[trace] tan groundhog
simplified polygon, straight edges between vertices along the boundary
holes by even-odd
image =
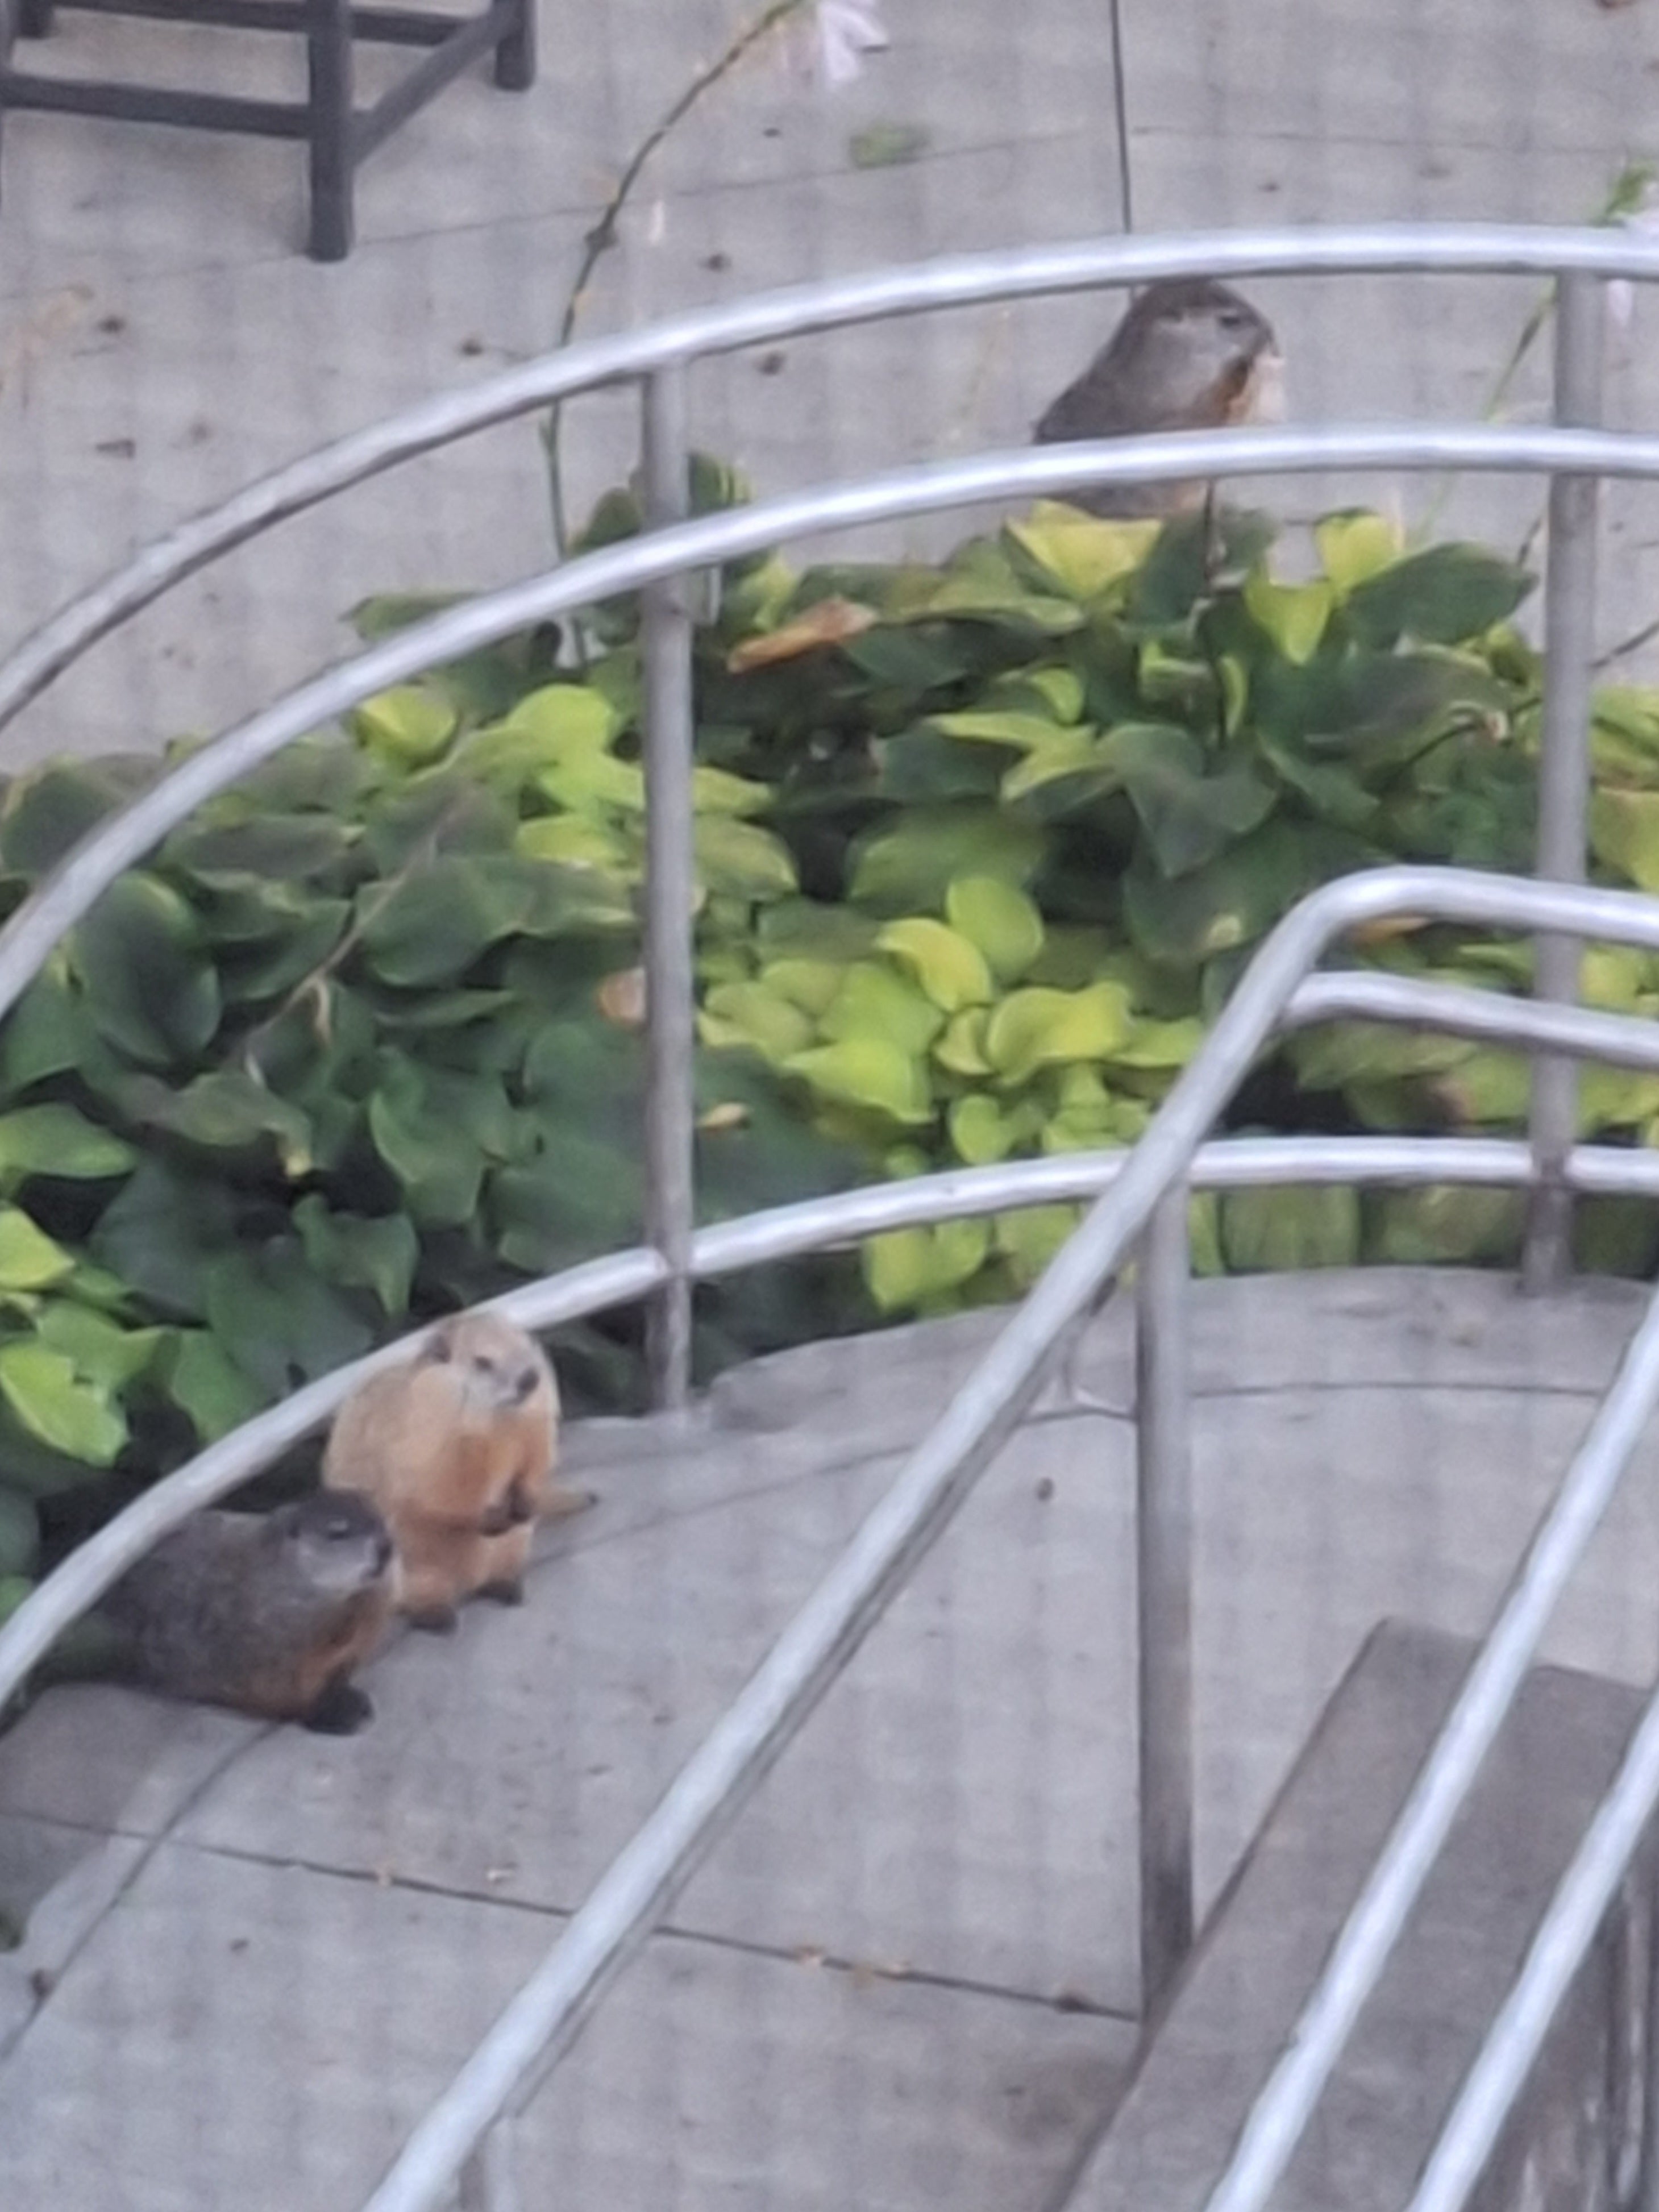
[[[392,1540],[379,1512],[364,1498],[323,1492],[264,1516],[214,1510],[198,1513],[169,1533],[108,1592],[101,1609],[119,1637],[123,1669],[142,1685],[173,1696],[224,1705],[262,1717],[299,1720],[317,1731],[348,1735],[372,1716],[371,1700],[348,1679],[374,1647],[391,1614],[395,1591]]]
[[[369,1379],[341,1407],[324,1455],[324,1483],[337,1490],[362,1492],[377,1505],[392,1533],[398,1559],[398,1605],[415,1626],[441,1632],[454,1629],[459,1605],[475,1593],[519,1604],[537,1517],[580,1511],[591,1498],[552,1486],[559,1417],[558,1394],[551,1367],[538,1344],[511,1323],[490,1313],[474,1313],[443,1324],[413,1362]]]

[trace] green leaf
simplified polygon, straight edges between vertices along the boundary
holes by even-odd
[[[15,1206],[0,1204],[0,1290],[32,1291],[61,1281],[74,1271],[73,1257],[37,1227],[29,1217]]]
[[[199,1053],[217,1030],[221,1005],[217,977],[205,951],[198,920],[177,893],[155,876],[136,870],[118,878],[77,926],[70,945],[70,958],[84,987],[88,1005],[100,1031],[120,1049],[142,1063],[160,1064]]]
[[[1295,586],[1274,583],[1262,568],[1253,572],[1244,586],[1244,603],[1252,617],[1285,657],[1299,665],[1311,659],[1324,634],[1336,598],[1332,584],[1322,580]]]
[[[279,1397],[363,1354],[372,1341],[369,1330],[354,1307],[309,1267],[296,1239],[283,1237],[224,1255],[209,1267],[206,1281],[206,1319],[225,1352],[270,1401]]]
[[[167,1333],[159,1328],[130,1329],[68,1297],[44,1302],[35,1328],[40,1341],[69,1358],[82,1379],[112,1391],[122,1389],[144,1374],[155,1360]]]
[[[986,1034],[985,1052],[1003,1085],[1023,1084],[1039,1066],[1054,1062],[1107,1059],[1127,1042],[1132,1030],[1127,993],[1116,982],[1103,981],[1073,993],[1034,986],[1010,994],[993,1011]]]
[[[794,863],[787,846],[772,833],[728,813],[698,816],[694,824],[694,854],[698,881],[711,893],[733,896],[750,902],[770,902],[789,896],[799,889]]]
[[[1659,791],[1604,789],[1591,793],[1589,813],[1590,847],[1597,860],[1638,888],[1650,893],[1659,892]]]
[[[616,732],[617,720],[613,706],[601,693],[585,684],[560,682],[545,685],[520,699],[501,726],[534,744],[545,764],[591,755],[606,749]]]
[[[952,1103],[946,1118],[951,1142],[957,1157],[969,1166],[984,1165],[1001,1160],[1012,1150],[1019,1134],[1018,1125],[1002,1113],[994,1101],[984,1092],[973,1092]]]
[[[1035,1281],[1071,1236],[1081,1218],[1081,1208],[1072,1204],[1048,1204],[1022,1208],[994,1216],[994,1239],[996,1249],[1007,1258],[1017,1282],[1023,1288]]]
[[[1012,883],[1024,883],[1038,866],[1043,853],[1043,836],[1036,826],[1009,818],[994,805],[969,805],[916,810],[892,826],[856,841],[850,855],[850,898],[880,912],[902,914],[939,910],[952,879],[963,874],[991,875]]]
[[[1406,635],[1424,642],[1455,644],[1477,637],[1510,614],[1531,589],[1533,580],[1522,568],[1474,545],[1447,543],[1405,557],[1354,586],[1346,602],[1346,618],[1355,635],[1364,642],[1389,647]]]
[[[376,975],[389,984],[408,987],[456,981],[494,943],[524,928],[536,905],[537,887],[530,865],[516,868],[502,857],[440,854],[416,868],[388,894],[381,884],[367,886],[357,899],[363,946]]]
[[[204,1330],[179,1330],[167,1387],[170,1397],[190,1419],[200,1441],[205,1445],[234,1431],[261,1409],[264,1399],[242,1370],[229,1358],[215,1335]]]
[[[98,1180],[124,1174],[133,1165],[137,1157],[131,1146],[68,1104],[47,1103],[20,1109],[0,1116],[0,1176],[20,1177],[39,1174],[69,1179]]]
[[[1419,1189],[1376,1193],[1370,1202],[1370,1231],[1367,1241],[1366,1258],[1386,1264],[1473,1266],[1513,1263],[1519,1251],[1524,1225],[1525,1199],[1517,1192],[1463,1187],[1431,1186]]]
[[[886,1313],[940,1300],[978,1273],[990,1250],[990,1228],[984,1220],[969,1218],[882,1233],[866,1241],[862,1249],[864,1277],[878,1307]]]
[[[1327,515],[1316,524],[1314,536],[1323,570],[1339,595],[1343,596],[1396,562],[1403,550],[1402,534],[1395,524],[1378,514],[1364,510],[1347,510]]]
[[[866,1036],[883,1037],[908,1055],[924,1052],[945,1025],[945,1018],[934,1003],[911,982],[884,966],[871,963],[854,963],[844,969],[839,990],[819,1022],[823,1036],[834,1040]]]
[[[0,1488],[0,1580],[34,1574],[40,1551],[39,1518],[32,1501],[13,1490]]]
[[[815,1033],[814,1023],[802,1010],[763,981],[734,982],[717,987],[706,994],[697,1030],[703,1042],[715,1048],[739,1044],[753,1048],[775,1064],[781,1064],[811,1044]]]
[[[72,990],[67,978],[67,962],[61,951],[55,954],[18,1001],[0,1034],[0,1078],[8,1094],[18,1093],[52,1076],[88,1066],[101,1050],[96,1033],[80,994]]]
[[[208,1071],[176,1091],[154,1077],[136,1078],[122,1087],[122,1103],[133,1119],[210,1152],[237,1152],[268,1146],[287,1176],[295,1180],[311,1172],[315,1164],[312,1126],[308,1115],[239,1067]]]
[[[331,1209],[320,1194],[311,1193],[294,1208],[293,1218],[307,1261],[319,1275],[344,1286],[370,1290],[389,1317],[408,1312],[410,1291],[420,1255],[419,1238],[408,1216],[399,1213],[370,1217]]]
[[[1063,502],[1038,501],[1027,519],[1007,525],[1007,534],[1036,566],[1043,580],[1084,603],[1097,600],[1143,563],[1158,535],[1160,526],[1156,520],[1116,520],[1097,518]]]
[[[0,1346],[0,1393],[25,1430],[55,1449],[94,1466],[112,1465],[127,1440],[125,1419],[102,1388],[81,1381],[68,1357],[37,1342],[21,1341]]]
[[[463,1225],[475,1214],[486,1160],[481,1148],[428,1103],[414,1069],[392,1070],[368,1099],[368,1124],[375,1149],[398,1182],[413,1219],[421,1226],[433,1229]]]
[[[1109,742],[1160,872],[1171,878],[1190,874],[1259,826],[1273,810],[1277,794],[1243,762],[1206,774],[1203,750],[1187,734],[1159,725],[1139,725],[1112,731]]]
[[[877,944],[909,973],[935,1006],[949,1015],[967,1006],[988,1003],[994,991],[990,969],[980,949],[964,933],[928,917],[912,917],[889,924],[878,937]]]
[[[952,927],[979,949],[999,981],[1016,981],[1031,964],[1042,949],[1044,937],[1043,920],[1036,904],[1019,886],[995,877],[964,876],[954,878],[945,890],[945,915]]]
[[[405,685],[381,693],[364,702],[349,718],[353,734],[377,757],[402,769],[419,768],[437,758],[444,751],[455,731],[459,720],[453,705],[433,690],[417,685]]]
[[[824,1014],[843,982],[843,965],[833,961],[795,958],[769,961],[762,969],[759,981],[768,990],[815,1018]]]
[[[993,1071],[984,1052],[985,1034],[989,1017],[984,1007],[966,1008],[951,1018],[942,1035],[933,1042],[932,1054],[939,1065],[957,1074],[971,1077],[989,1075]]]
[[[33,879],[48,872],[103,820],[155,781],[164,765],[158,758],[129,756],[113,759],[46,762],[11,781],[0,804],[0,862],[7,870]]]
[[[1152,961],[1188,968],[1255,943],[1301,893],[1310,878],[1306,844],[1281,820],[1274,817],[1246,839],[1228,848],[1201,869],[1170,881],[1137,857],[1123,880],[1124,911],[1134,943]]]
[[[1024,754],[1051,745],[1065,726],[1048,715],[1012,709],[997,711],[962,711],[931,716],[928,726],[951,738],[969,742],[998,744]],[[1091,730],[1077,734],[1091,738]]]
[[[904,1124],[920,1124],[932,1120],[933,1109],[929,1085],[918,1062],[896,1044],[880,1036],[854,1035],[795,1055],[786,1065],[789,1072],[801,1077],[821,1098],[878,1113]]]
[[[1220,1206],[1220,1241],[1229,1267],[1237,1272],[1349,1267],[1358,1260],[1361,1213],[1358,1194],[1350,1188],[1286,1188],[1240,1190],[1222,1194]]]

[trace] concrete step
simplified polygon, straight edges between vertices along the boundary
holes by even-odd
[[[1121,2106],[1067,2199],[1068,2212],[1194,2212],[1207,2201],[1474,1652],[1473,1644],[1437,1631],[1391,1620],[1376,1628],[1343,1680],[1206,1927]],[[1273,2203],[1275,2212],[1395,2212],[1405,2201],[1599,1794],[1613,1774],[1641,1700],[1630,1688],[1583,1672],[1545,1667],[1532,1673]],[[1522,2205],[1547,2212],[1593,2212],[1626,2202],[1641,2135],[1647,1967],[1658,1850],[1651,1835],[1558,2021],[1544,2055],[1473,2202],[1483,2212]]]

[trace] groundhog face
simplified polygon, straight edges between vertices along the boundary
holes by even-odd
[[[358,1492],[324,1491],[267,1516],[265,1538],[309,1589],[343,1595],[369,1588],[390,1573],[393,1555],[392,1541],[382,1517],[372,1504]]]
[[[488,1412],[508,1411],[526,1403],[544,1382],[547,1371],[531,1346],[514,1331],[486,1328],[476,1320],[470,1324],[464,1321],[440,1329],[431,1340],[424,1356],[428,1363],[453,1367],[462,1393],[470,1403]]]

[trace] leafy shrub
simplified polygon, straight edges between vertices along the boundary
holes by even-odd
[[[933,567],[734,565],[696,641],[700,1201],[708,1219],[878,1176],[1133,1142],[1264,932],[1313,884],[1396,856],[1526,870],[1533,843],[1540,667],[1510,620],[1529,584],[1521,569],[1471,545],[1408,552],[1376,514],[1333,515],[1316,532],[1319,572],[1295,584],[1273,575],[1268,523],[1247,514],[1115,524],[1048,504]],[[38,1561],[204,1438],[423,1316],[640,1236],[640,665],[635,606],[617,600],[590,616],[573,653],[551,631],[514,639],[383,696],[210,804],[105,898],[50,961],[0,1035],[0,1611],[21,1595]],[[1054,1206],[873,1239],[864,1250],[699,1293],[700,1364],[903,1312],[1006,1296],[1028,1283],[1072,1224]],[[1524,1064],[1469,1045],[1352,1025],[1293,1041],[1237,1102],[1236,1127],[1513,1128],[1524,1109]],[[1242,1193],[1195,1207],[1200,1264],[1244,1267],[1390,1258],[1501,1259],[1513,1248],[1517,1209],[1504,1193]],[[1599,701],[1592,839],[1605,878],[1659,890],[1659,699],[1626,690]],[[151,758],[53,763],[14,780],[0,800],[0,899],[8,909],[97,820],[160,772]],[[1396,970],[1527,987],[1528,946],[1411,927],[1379,934],[1362,957]],[[637,1395],[635,1324],[624,1318],[571,1330],[559,1349],[577,1403],[626,1405]],[[1589,1075],[1583,1124],[1636,1144],[1659,1130],[1659,1078]],[[1592,951],[1585,981],[1595,1003],[1647,1011],[1659,1002],[1659,963],[1644,953]],[[1646,1214],[1606,1206],[1584,1213],[1586,1245],[1619,1265],[1646,1260]],[[589,542],[638,527],[629,495],[611,495]],[[433,604],[402,599],[359,611],[372,635]],[[699,505],[742,495],[731,473],[702,465]]]

